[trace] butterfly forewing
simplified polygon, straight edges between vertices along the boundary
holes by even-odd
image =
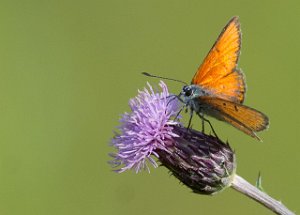
[[[192,80],[192,84],[199,85],[203,88],[211,92],[214,96],[228,100],[241,103],[244,101],[245,85],[243,74],[236,68],[239,56],[240,50],[241,36],[240,25],[237,17],[233,17],[229,22],[224,29],[211,49],[196,73],[195,74]]]
[[[257,110],[241,104],[236,103],[222,99],[214,97],[199,97],[200,102],[203,107],[203,111],[212,116],[220,120],[225,121],[249,135],[258,138],[255,133],[256,132],[263,130],[267,128],[269,123],[268,117],[264,114]]]

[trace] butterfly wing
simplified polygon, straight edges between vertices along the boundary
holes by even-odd
[[[251,136],[260,140],[258,136],[257,136],[255,132],[261,131],[267,128],[269,123],[269,120],[267,116],[261,112],[257,110],[241,104],[214,97],[199,97],[200,103],[203,107],[203,111],[207,114],[212,116],[222,121],[224,121],[232,125],[247,134]]]
[[[213,94],[214,96],[239,103],[243,103],[246,88],[243,73],[236,68],[239,56],[241,43],[241,36],[240,25],[238,17],[233,17],[225,27],[219,36],[217,40],[200,66],[194,76],[192,80],[192,84],[199,85],[204,89]]]

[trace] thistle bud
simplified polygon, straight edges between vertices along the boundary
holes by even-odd
[[[234,153],[228,144],[223,143],[222,141],[215,137],[201,133],[192,129],[188,130],[182,127],[176,126],[173,132],[179,136],[170,141],[167,147],[168,151],[159,149],[155,151],[159,154],[159,159],[163,166],[167,167],[176,178],[189,187],[196,193],[205,194],[213,194],[218,192],[231,185],[236,167],[235,157]]]

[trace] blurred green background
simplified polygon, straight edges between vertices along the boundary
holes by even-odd
[[[238,174],[254,184],[260,170],[262,174],[264,189],[273,197],[280,200],[294,211],[300,211],[299,198],[300,187],[299,154],[299,102],[300,1],[199,1],[140,1],[105,1],[93,0],[79,1],[55,0],[1,1],[0,3],[0,149],[0,214],[52,214],[132,214],[273,214],[255,202],[230,189],[212,197],[193,194],[189,189],[182,185],[162,167],[138,174],[131,172],[116,174],[110,170],[108,153],[115,150],[108,146],[121,113],[128,110],[128,99],[135,96],[138,89],[143,88],[148,80],[154,85],[159,82],[139,74],[144,71],[189,82],[197,68],[224,26],[232,16],[239,14],[243,33],[242,52],[239,65],[246,74],[248,89],[245,103],[264,112],[270,117],[271,123],[269,130],[258,135],[265,141],[260,143],[224,123],[212,120],[216,131],[224,140],[228,139],[237,154]],[[182,85],[168,81],[171,92],[178,93]],[[194,120],[194,126],[200,126],[200,121]]]

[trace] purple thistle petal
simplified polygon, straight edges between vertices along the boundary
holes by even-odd
[[[116,172],[122,172],[133,168],[137,173],[143,169],[149,170],[147,163],[151,163],[154,167],[158,166],[154,159],[150,155],[159,156],[155,151],[157,149],[168,151],[165,146],[166,143],[179,135],[173,132],[173,127],[180,123],[171,119],[178,113],[180,105],[179,100],[170,98],[169,95],[168,89],[165,83],[161,81],[159,85],[162,91],[160,92],[155,92],[150,84],[147,84],[149,89],[139,90],[137,96],[129,101],[129,105],[131,109],[131,113],[124,113],[120,120],[121,126],[119,126],[120,134],[118,134],[112,139],[111,144],[117,149],[117,153],[110,155],[115,159],[110,162],[114,167],[122,166],[121,168],[116,170]]]

